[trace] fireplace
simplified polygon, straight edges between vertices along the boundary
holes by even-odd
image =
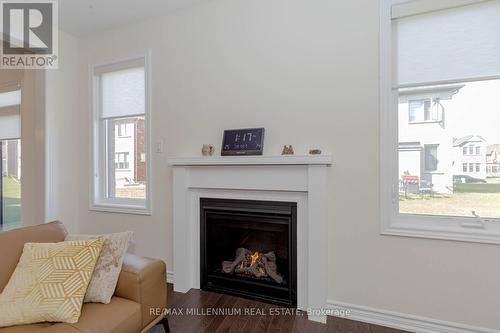
[[[293,307],[297,307],[297,204],[292,202],[260,201],[204,198],[200,198],[200,284],[202,289],[236,295],[276,304]]]

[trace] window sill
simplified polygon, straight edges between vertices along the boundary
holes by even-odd
[[[92,211],[100,212],[119,213],[126,214],[145,215],[152,216],[151,208],[138,205],[122,204],[98,203],[100,204],[92,204],[89,209]]]
[[[410,237],[432,239],[456,241],[469,242],[488,244],[500,244],[500,222],[492,222],[499,224],[498,226],[493,226],[490,222],[483,228],[465,227],[458,224],[454,226],[444,225],[436,226],[428,226],[415,222],[394,222],[381,231],[381,235]],[[455,220],[462,220],[458,218],[455,218]]]
[[[411,125],[414,124],[429,124],[438,123],[438,124],[442,122],[441,120],[431,120],[427,121],[410,121],[407,123]]]

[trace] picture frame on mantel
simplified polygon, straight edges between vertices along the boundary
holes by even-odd
[[[224,130],[223,139],[221,150],[221,156],[240,156],[259,155],[263,155],[265,128],[249,128],[245,129],[240,129]]]

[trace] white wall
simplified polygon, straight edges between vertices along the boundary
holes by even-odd
[[[47,200],[46,215],[46,221],[58,220],[63,221],[68,230],[73,233],[78,230],[79,204],[80,194],[79,173],[87,172],[87,168],[81,168],[80,159],[81,155],[88,155],[88,150],[80,151],[78,144],[78,129],[80,125],[78,116],[79,110],[79,86],[81,81],[78,75],[78,39],[62,31],[59,31],[59,69],[46,70],[46,153],[47,177],[46,186],[47,196],[52,199]]]
[[[265,154],[279,154],[282,144],[293,144],[298,155],[313,146],[333,153],[335,163],[331,170],[329,245],[329,299],[444,320],[494,328],[500,328],[500,298],[495,291],[500,279],[497,246],[467,243],[385,236],[380,236],[378,197],[379,192],[378,45],[378,2],[374,0],[341,1],[321,0],[215,0],[171,15],[121,29],[93,35],[81,40],[79,45],[80,61],[79,72],[81,108],[67,110],[72,114],[66,119],[55,119],[66,126],[65,133],[72,134],[74,151],[61,150],[63,162],[71,160],[75,170],[60,169],[66,180],[77,171],[78,182],[61,188],[60,198],[79,195],[79,202],[70,206],[79,208],[79,232],[94,233],[129,229],[134,231],[135,252],[165,259],[169,270],[175,269],[172,265],[172,213],[171,172],[166,163],[167,156],[199,153],[202,143],[211,143],[220,148],[222,129],[264,125],[266,129]],[[165,139],[165,154],[153,154],[153,216],[143,216],[89,212],[89,150],[88,65],[137,54],[150,48],[152,52],[153,84],[153,142]],[[61,216],[71,216],[61,203]]]

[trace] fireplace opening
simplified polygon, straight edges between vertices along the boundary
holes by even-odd
[[[297,249],[296,240],[297,204],[291,202],[257,201],[225,199],[200,198],[200,205],[200,280],[202,289],[226,293],[255,299],[271,303],[295,307],[297,302],[296,284],[297,274],[296,253]]]

